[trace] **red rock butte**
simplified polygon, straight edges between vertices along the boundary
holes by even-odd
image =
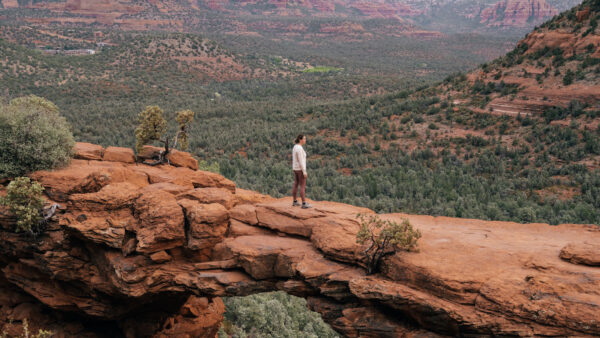
[[[600,335],[600,229],[595,225],[564,225],[528,224],[400,214],[380,215],[398,221],[406,218],[423,233],[418,252],[399,252],[383,260],[380,274],[365,276],[362,250],[355,238],[358,228],[356,213],[373,213],[367,209],[338,203],[314,201],[314,209],[292,208],[290,198],[278,199],[237,188],[233,182],[217,174],[195,170],[193,157],[181,151],[173,165],[150,166],[134,162],[132,150],[78,143],[74,161],[66,168],[29,175],[45,187],[46,198],[61,205],[44,233],[36,238],[12,232],[14,220],[4,209],[0,214],[0,318],[43,318],[34,322],[65,336],[90,334],[80,325],[53,322],[43,319],[48,307],[58,314],[75,313],[87,318],[117,323],[125,336],[175,336],[214,337],[223,318],[222,296],[240,296],[278,289],[307,299],[310,308],[320,313],[336,331],[347,337],[434,337],[440,335],[563,336],[587,336]]]
[[[544,0],[502,0],[493,5],[488,7],[481,11],[480,15],[481,23],[491,26],[510,27],[526,27],[532,23],[539,23],[558,14],[558,10],[550,5]]]

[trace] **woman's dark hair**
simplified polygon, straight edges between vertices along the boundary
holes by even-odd
[[[294,143],[297,144],[304,138],[304,134],[299,134],[295,140]]]

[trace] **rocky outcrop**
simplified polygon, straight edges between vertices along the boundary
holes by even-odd
[[[566,246],[561,250],[560,255],[561,258],[574,264],[580,264],[590,266],[600,266],[600,245],[585,242],[583,243],[571,243]]]
[[[600,44],[600,36],[594,34],[590,34],[585,36],[571,32],[566,31],[548,30],[538,30],[529,34],[522,42],[528,45],[528,49],[526,54],[530,54],[547,47],[552,49],[559,48],[564,52],[564,57],[569,57],[575,54],[582,54],[590,44],[596,46]],[[600,59],[600,51],[599,51],[592,56]]]
[[[481,11],[480,16],[480,22],[489,26],[508,27],[527,27],[541,22],[559,13],[558,10],[550,5],[544,0],[503,0]]]
[[[177,167],[186,167],[194,170],[198,170],[198,161],[191,156],[191,154],[173,149],[171,149],[167,155],[167,159],[170,164]],[[141,160],[154,160],[158,159],[159,155],[165,149],[163,148],[153,146],[145,145],[142,150],[138,156]]]
[[[76,333],[103,336],[93,325],[73,326],[76,322],[105,323],[112,335],[165,337],[172,336],[214,337],[224,312],[221,296],[245,295],[276,289],[307,298],[310,308],[321,313],[334,329],[348,337],[370,336],[385,337],[455,335],[559,336],[600,334],[598,317],[600,269],[587,263],[596,262],[595,247],[576,244],[599,242],[600,232],[597,226],[526,224],[395,214],[381,216],[398,221],[407,218],[423,233],[418,252],[400,252],[383,260],[380,275],[365,276],[362,250],[355,240],[359,225],[355,215],[370,210],[332,202],[314,202],[314,209],[292,208],[290,198],[277,199],[236,188],[232,182],[216,174],[167,165],[153,166],[119,161],[73,160],[69,167],[50,172],[36,172],[30,176],[45,186],[48,200],[61,205],[44,234],[36,238],[11,232],[13,218],[0,217],[0,289],[15,290],[15,297],[0,296],[0,311],[18,318],[47,318],[39,321],[67,336]],[[55,323],[66,322],[63,331]]]
[[[102,146],[89,143],[77,142],[74,147],[74,159],[91,160],[102,160],[104,151],[104,149]]]
[[[114,147],[109,147],[104,150],[103,157],[103,161],[110,161],[126,163],[135,163],[135,155],[132,149],[128,148]]]

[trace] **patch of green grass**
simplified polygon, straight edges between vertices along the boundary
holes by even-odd
[[[312,68],[303,70],[304,73],[321,73],[338,72],[343,70],[343,68],[332,67],[328,66],[319,66]]]

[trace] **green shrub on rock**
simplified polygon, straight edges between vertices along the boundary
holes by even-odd
[[[72,151],[74,144],[73,136],[65,119],[61,116],[57,107],[51,101],[33,95],[14,99],[8,104],[0,104],[0,177],[17,177],[38,170],[50,169],[68,164],[72,155]]]
[[[393,253],[397,250],[404,250],[408,251],[416,248],[418,239],[422,236],[418,229],[414,229],[411,223],[405,218],[399,225],[396,221],[384,220],[375,215],[366,215],[360,214],[356,217],[360,220],[360,228],[356,238],[358,243],[363,245],[367,244],[368,248],[364,251],[368,274],[376,273],[380,260],[385,256]]]
[[[35,233],[39,232],[39,224],[44,220],[41,211],[45,202],[42,196],[44,188],[38,183],[29,179],[28,177],[18,177],[8,184],[6,196],[0,198],[0,204],[7,206],[17,219],[15,232],[28,232]]]
[[[200,160],[198,163],[198,170],[207,171],[215,173],[220,174],[220,166],[218,162],[209,162],[205,160]]]

